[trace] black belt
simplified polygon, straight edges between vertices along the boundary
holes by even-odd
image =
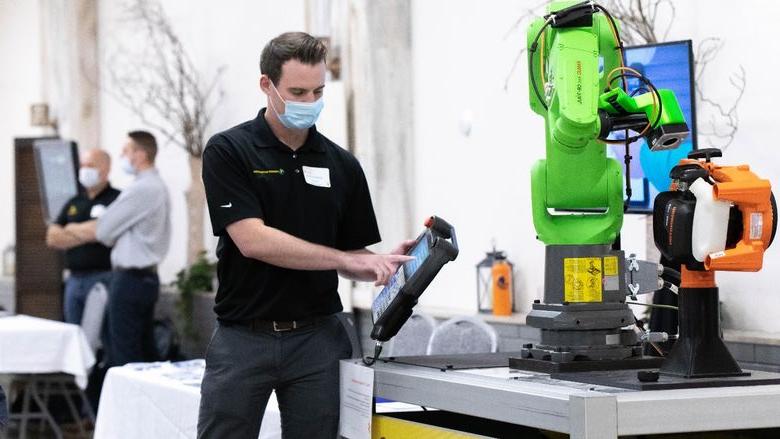
[[[70,269],[71,275],[84,276],[106,273],[110,272],[112,270],[109,268],[105,268],[101,269]]]
[[[123,268],[119,267],[115,268],[116,271],[123,272],[131,274],[142,275],[157,274],[157,266],[149,266],[145,267]]]
[[[253,331],[266,332],[272,331],[275,332],[284,332],[297,330],[316,325],[324,321],[325,317],[316,317],[312,318],[289,321],[273,321],[269,320],[253,319],[242,321],[231,322],[227,323],[228,326],[235,325],[244,327]]]

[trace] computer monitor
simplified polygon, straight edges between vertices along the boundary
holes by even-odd
[[[696,125],[694,75],[692,44],[691,40],[628,47],[624,49],[625,65],[641,72],[659,89],[670,89],[675,93],[691,134],[677,149],[669,151],[651,152],[644,138],[630,144],[630,153],[632,157],[630,172],[632,193],[628,208],[628,213],[652,213],[654,197],[660,192],[668,190],[671,182],[669,175],[670,170],[693,149],[696,149]],[[625,145],[609,145],[607,154],[622,163],[625,152]],[[629,91],[636,90],[642,85],[640,81],[632,78],[628,80]]]

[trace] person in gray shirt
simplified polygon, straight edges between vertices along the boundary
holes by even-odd
[[[106,210],[98,220],[66,226],[66,230],[78,235],[84,239],[96,240],[112,248],[111,259],[113,275],[109,293],[105,347],[108,367],[122,365],[131,362],[155,360],[152,329],[155,304],[159,296],[159,280],[156,268],[168,251],[171,233],[170,214],[170,203],[167,189],[154,165],[157,152],[157,142],[153,135],[145,131],[131,131],[123,150],[120,163],[123,170],[137,177]]]

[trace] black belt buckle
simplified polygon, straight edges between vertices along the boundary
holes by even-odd
[[[296,321],[288,322],[282,322],[272,321],[273,332],[284,332],[299,328]]]

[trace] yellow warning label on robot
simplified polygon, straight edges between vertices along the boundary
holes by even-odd
[[[586,258],[564,258],[564,300],[568,302],[598,302],[602,301],[602,279],[603,275],[602,266],[602,258],[598,257],[588,257]]]
[[[618,258],[615,256],[604,257],[604,276],[613,276],[618,275]]]

